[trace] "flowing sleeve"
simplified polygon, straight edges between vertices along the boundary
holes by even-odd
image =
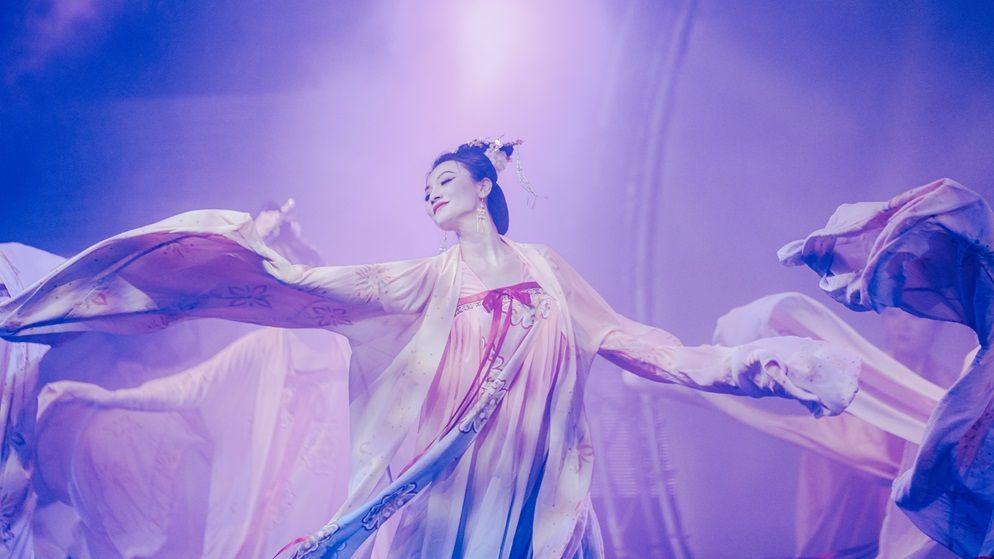
[[[893,306],[920,317],[960,323],[973,329],[981,346],[961,376],[940,399],[929,417],[913,466],[896,479],[891,491],[896,503],[922,532],[964,557],[994,556],[994,456],[994,353],[989,350],[994,341],[994,215],[982,196],[949,179],[940,179],[880,202],[863,202],[841,205],[822,228],[781,248],[779,255],[783,265],[807,266],[820,276],[820,287],[835,300],[855,311],[877,311]]]
[[[70,259],[17,296],[0,304],[0,336],[12,340],[52,343],[65,335],[85,331],[140,333],[160,329],[177,320],[200,317],[220,318],[277,327],[326,329],[350,336],[364,320],[392,315],[419,313],[426,303],[437,275],[431,258],[352,266],[307,266],[291,263],[262,242],[248,213],[219,210],[201,210],[182,214],[103,240]]]
[[[856,381],[861,360],[855,354],[825,342],[790,336],[766,338],[736,346],[708,345],[684,346],[676,336],[664,330],[636,322],[616,312],[563,258],[550,248],[543,248],[562,285],[579,343],[626,370],[653,381],[682,385],[701,390],[759,397],[774,396],[797,399],[815,415],[838,415],[852,401],[857,389]]]
[[[89,404],[99,407],[125,409],[140,411],[179,411],[197,409],[214,392],[223,387],[233,388],[231,382],[243,382],[258,370],[265,370],[274,375],[287,366],[283,344],[283,330],[259,329],[240,338],[210,358],[181,372],[151,380],[134,387],[109,390],[90,383],[67,380],[47,384],[41,398],[46,401],[71,401]]]

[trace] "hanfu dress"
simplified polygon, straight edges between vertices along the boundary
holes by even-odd
[[[629,320],[612,309],[564,259],[547,246],[503,240],[522,262],[521,281],[508,286],[484,286],[466,265],[457,246],[437,256],[378,264],[312,267],[293,265],[263,244],[246,214],[211,210],[186,213],[103,241],[70,260],[20,296],[0,305],[0,336],[16,340],[47,341],[77,331],[141,332],[163,328],[180,319],[214,317],[273,326],[323,328],[347,337],[351,350],[349,381],[350,491],[336,514],[294,550],[294,557],[520,557],[553,558],[600,557],[600,539],[589,501],[592,453],[583,407],[583,390],[592,360],[599,355],[646,378],[714,392],[795,398],[817,415],[840,413],[854,397],[860,361],[853,353],[824,342],[787,336],[766,338],[737,346],[684,346],[670,333]]]
[[[532,277],[524,263],[520,262],[525,281],[489,290],[463,260],[461,288],[449,339],[419,422],[416,449],[426,449],[461,416],[462,411],[485,384],[500,384],[500,414],[486,407],[482,413],[493,415],[467,450],[438,474],[431,490],[407,505],[399,515],[397,531],[383,557],[523,557],[529,554],[534,530],[541,530],[543,523],[535,515],[539,488],[548,483],[566,484],[559,491],[569,492],[573,485],[588,487],[591,452],[585,428],[566,431],[573,436],[570,447],[571,476],[558,476],[544,470],[551,432],[564,429],[550,413],[550,401],[562,384],[564,355],[569,349],[562,310]],[[585,531],[586,525],[577,522],[571,538],[581,542],[581,548],[599,557],[600,543],[596,530]],[[516,352],[522,353],[517,372],[502,370]],[[577,515],[586,516],[587,501],[582,500]]]

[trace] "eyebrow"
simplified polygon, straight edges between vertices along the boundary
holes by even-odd
[[[444,170],[446,171],[441,172],[437,178],[441,178],[445,173],[450,173],[454,174],[454,171],[448,170]],[[425,187],[426,192],[429,188],[429,187],[427,184]]]

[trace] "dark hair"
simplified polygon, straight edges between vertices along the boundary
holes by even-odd
[[[492,183],[492,188],[487,198],[486,206],[499,234],[503,235],[507,232],[509,225],[509,215],[505,196],[497,181],[497,171],[493,164],[486,155],[486,146],[463,144],[458,147],[456,151],[444,153],[437,157],[432,166],[432,170],[442,163],[448,161],[456,161],[469,171],[475,181],[480,181],[488,177]],[[499,149],[510,158],[513,152],[513,146],[505,145]]]

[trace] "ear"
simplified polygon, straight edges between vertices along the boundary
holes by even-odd
[[[479,182],[479,191],[483,197],[487,197],[491,191],[493,186],[492,180],[486,177]]]

